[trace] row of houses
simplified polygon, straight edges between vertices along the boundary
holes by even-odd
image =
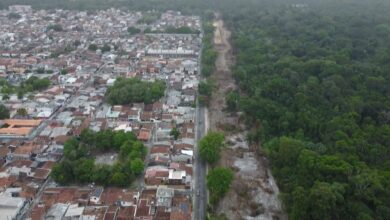
[[[26,218],[33,219],[122,219],[136,220],[155,219],[191,219],[192,206],[191,202],[193,150],[195,138],[195,104],[198,82],[198,56],[201,45],[201,36],[190,34],[142,34],[143,29],[161,30],[167,27],[181,27],[186,26],[200,30],[200,18],[193,16],[184,16],[179,13],[170,11],[163,13],[161,19],[151,24],[141,24],[137,22],[144,14],[140,12],[130,12],[112,9],[90,13],[77,11],[57,10],[50,11],[42,10],[36,11],[27,6],[16,6],[6,10],[0,10],[0,28],[8,31],[0,33],[0,78],[7,83],[0,84],[0,91],[7,91],[2,87],[17,87],[32,77],[50,80],[50,87],[23,94],[0,93],[1,102],[10,112],[10,119],[0,120],[0,219]],[[84,129],[99,131],[107,129],[118,131],[133,132],[148,148],[146,167],[139,190],[96,186],[92,183],[88,186],[63,187],[52,181],[50,175],[52,168],[63,156],[66,141],[81,134]],[[136,78],[146,81],[162,80],[166,83],[167,89],[163,98],[153,103],[130,103],[126,105],[109,105],[105,99],[106,90],[115,83],[117,77]],[[129,35],[127,27],[141,28],[141,33]],[[10,12],[20,14],[20,18],[13,20],[8,16]],[[177,137],[171,134],[175,128],[180,133]]]

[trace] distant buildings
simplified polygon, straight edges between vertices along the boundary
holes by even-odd
[[[1,102],[10,110],[11,118],[0,122],[0,220],[23,216],[32,220],[49,219],[99,219],[160,220],[164,219],[181,220],[191,220],[192,167],[195,138],[195,103],[199,79],[198,58],[201,47],[201,36],[194,34],[158,34],[167,28],[188,27],[198,32],[201,27],[200,18],[195,16],[183,16],[179,12],[169,11],[163,13],[160,19],[149,25],[136,23],[142,16],[142,12],[128,12],[112,9],[92,13],[62,10],[47,11],[43,10],[35,11],[30,6],[16,5],[0,12],[0,47],[0,79],[5,81],[10,86],[19,86],[32,76],[50,79],[51,85],[47,89],[24,94],[0,93]],[[92,182],[89,186],[60,187],[49,178],[52,168],[63,156],[65,142],[71,138],[79,136],[84,129],[99,131],[106,129],[118,131],[132,132],[149,147],[144,175],[139,184],[139,190],[134,190],[95,186]],[[138,103],[110,106],[105,101],[105,94],[108,88],[114,84],[117,77],[138,78],[145,81],[161,80],[166,82],[167,89],[162,99],[150,104]],[[126,31],[130,25],[144,30],[148,28],[157,34],[146,34],[142,33],[131,35]],[[176,141],[170,132],[174,127],[180,134]],[[10,12],[18,13],[21,18],[15,19],[7,17]],[[39,201],[33,201],[39,191],[43,191]],[[31,213],[24,213],[24,206],[31,206]],[[96,50],[91,50],[90,44],[96,45]]]

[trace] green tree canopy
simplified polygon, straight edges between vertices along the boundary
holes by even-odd
[[[141,30],[135,27],[131,26],[132,27],[128,27],[127,30],[131,35],[137,34],[141,32]]]
[[[88,46],[88,50],[95,51],[99,48],[98,47],[96,44],[91,44]]]
[[[227,193],[234,178],[233,171],[227,168],[223,168],[219,167],[211,170],[209,172],[207,176],[207,186],[210,192],[210,200],[211,204],[215,204]]]
[[[64,145],[64,159],[59,163],[55,165],[51,174],[54,180],[61,184],[80,183],[84,183],[95,182],[102,185],[128,186],[134,180],[135,176],[143,173],[144,167],[144,161],[147,151],[146,147],[140,142],[136,140],[136,136],[131,133],[126,133],[122,131],[114,132],[110,130],[104,130],[96,132],[87,129],[82,131],[79,137],[68,140]],[[113,152],[119,153],[119,160],[112,166],[101,164],[96,164],[94,156],[102,153]]]
[[[165,84],[163,81],[149,82],[145,82],[135,78],[131,78],[127,79],[123,78],[117,78],[117,79],[113,86],[109,87],[106,93],[106,97],[108,102],[113,105],[120,104],[129,104],[137,102],[151,103],[157,101],[164,96],[165,88]]]
[[[24,117],[26,117],[28,114],[27,110],[24,108],[19,108],[17,111],[17,115]]]
[[[144,163],[141,159],[137,158],[131,161],[131,169],[134,173],[134,174],[138,175],[143,173],[144,167]]]
[[[102,48],[101,49],[102,53],[108,52],[111,51],[111,46],[107,44],[104,44]]]
[[[0,104],[0,120],[4,119],[8,119],[10,117],[10,113],[8,109],[2,104]]]
[[[220,156],[220,152],[222,148],[224,145],[224,136],[222,133],[216,132],[209,132],[206,136],[201,139],[199,143],[199,147],[200,157],[207,162],[211,164],[215,163],[219,160]]]
[[[175,140],[177,140],[180,135],[180,131],[175,127],[171,130],[170,135],[174,137]]]

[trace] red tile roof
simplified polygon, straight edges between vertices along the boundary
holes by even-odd
[[[168,148],[170,147],[164,146],[153,146],[150,151],[150,154],[160,153],[163,154],[168,154],[170,149]]]

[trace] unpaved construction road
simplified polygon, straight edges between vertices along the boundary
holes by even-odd
[[[228,92],[237,88],[234,81],[230,67],[233,61],[231,46],[229,42],[230,33],[224,26],[223,21],[219,19],[214,22],[215,31],[214,36],[214,46],[218,53],[218,56],[216,62],[216,69],[214,73],[211,78],[212,78],[215,84],[215,90],[213,91],[212,100],[209,107],[210,117],[210,128],[213,130],[217,130],[222,125],[228,123],[235,124],[235,118],[230,117],[230,114],[224,113],[225,105],[225,97]]]
[[[216,210],[217,214],[225,214],[228,219],[236,220],[245,219],[251,220],[258,219],[260,220],[279,219],[283,220],[287,218],[281,207],[281,203],[278,198],[279,191],[274,179],[268,167],[266,158],[261,156],[257,153],[259,146],[250,146],[245,139],[246,137],[245,125],[241,123],[237,115],[225,111],[225,97],[228,92],[237,88],[230,68],[234,59],[229,41],[230,33],[224,25],[223,20],[217,19],[214,23],[215,28],[214,41],[214,46],[218,53],[218,57],[216,61],[216,70],[212,77],[215,83],[215,87],[209,108],[210,129],[224,132],[226,137],[226,149],[222,152],[222,156],[219,165],[232,168],[235,172],[235,179],[229,192],[220,203]]]

